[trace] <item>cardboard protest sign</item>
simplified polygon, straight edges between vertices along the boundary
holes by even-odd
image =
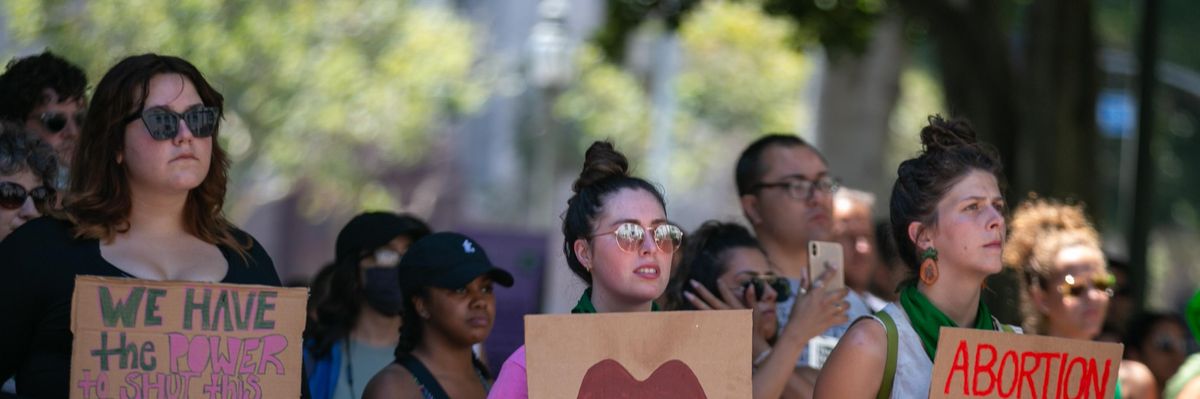
[[[930,390],[930,398],[962,398],[966,397],[999,398],[1113,398],[1119,365],[1123,351],[1123,345],[1043,336],[1026,335],[969,329],[942,327],[940,334]]]
[[[530,398],[746,398],[751,397],[751,310],[711,311],[614,313],[576,315],[526,315],[526,348],[527,378]]]
[[[307,289],[189,282],[169,282],[78,276],[73,298],[71,327],[74,337],[71,365],[70,398],[299,398],[301,390],[302,332],[305,324]]]

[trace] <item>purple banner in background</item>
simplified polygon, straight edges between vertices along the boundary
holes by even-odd
[[[524,324],[523,317],[527,314],[540,314],[543,275],[546,263],[546,257],[548,235],[521,231],[489,230],[485,229],[463,229],[458,231],[476,240],[485,250],[489,258],[495,265],[512,273],[515,282],[511,289],[496,285],[496,316],[493,330],[484,344],[488,366],[494,377],[499,371],[501,366],[508,356],[524,343]]]

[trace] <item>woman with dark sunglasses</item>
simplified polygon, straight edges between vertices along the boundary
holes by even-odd
[[[0,280],[0,381],[16,374],[19,395],[34,397],[67,397],[72,337],[69,324],[75,275],[87,275],[280,286],[272,259],[250,235],[234,227],[222,214],[229,160],[217,141],[223,98],[191,63],[176,57],[147,54],[125,58],[107,72],[95,89],[70,175],[70,194],[64,201],[64,218],[36,218],[0,243],[0,257],[6,277]]]
[[[1101,248],[1099,234],[1085,216],[1082,207],[1034,197],[1022,203],[1013,215],[1009,239],[1004,248],[1004,262],[1020,271],[1025,330],[1044,335],[1083,340],[1094,340],[1101,332],[1115,286],[1115,278],[1107,269],[1105,256]],[[1120,363],[1116,398],[1157,398],[1156,382],[1146,365],[1126,359]]]
[[[48,211],[55,201],[55,191],[52,184],[58,173],[57,161],[52,148],[16,124],[4,121],[0,123],[0,242],[17,228]]]
[[[646,180],[630,175],[627,158],[606,142],[595,142],[587,150],[582,172],[573,185],[574,194],[568,201],[567,210],[563,218],[563,250],[569,267],[588,286],[571,313],[642,312],[658,310],[654,300],[664,293],[671,271],[673,259],[683,237],[682,230],[667,220],[664,197],[657,188]],[[525,350],[522,346],[506,360],[488,397],[495,398],[523,398],[528,396],[525,363]]]
[[[673,280],[681,282],[679,290],[667,294],[684,298],[679,310],[701,310],[752,309],[754,331],[752,340],[753,360],[753,397],[758,398],[809,397],[813,389],[811,380],[797,373],[796,363],[808,341],[830,327],[845,322],[848,318],[841,309],[832,305],[843,300],[847,293],[846,289],[828,290],[824,287],[836,274],[828,271],[804,294],[798,296],[785,326],[779,330],[776,314],[777,301],[787,300],[791,295],[789,282],[771,272],[765,252],[747,229],[737,224],[708,221],[687,237],[680,255],[679,272]]]

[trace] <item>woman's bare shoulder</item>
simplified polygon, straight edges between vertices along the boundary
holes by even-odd
[[[420,398],[419,388],[412,375],[407,369],[400,365],[394,363],[387,366],[376,374],[370,381],[365,388],[363,392],[363,399]]]
[[[879,389],[879,381],[882,381],[887,349],[886,332],[880,322],[859,318],[841,338],[824,365],[816,383],[814,398],[873,398]]]

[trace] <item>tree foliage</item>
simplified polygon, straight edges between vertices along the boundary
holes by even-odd
[[[754,135],[769,131],[796,131],[808,118],[802,94],[811,74],[810,61],[789,43],[798,28],[788,19],[769,16],[753,3],[709,1],[692,10],[678,28],[681,62],[672,86],[678,106],[674,116],[671,151],[693,160],[710,159],[729,150],[727,137],[739,143]],[[648,88],[630,71],[616,65],[598,45],[587,45],[578,54],[576,64],[578,80],[560,96],[555,106],[555,116],[581,133],[576,148],[583,149],[591,140],[610,139],[632,157],[643,157],[650,145],[652,105]],[[711,165],[703,162],[672,162],[665,171],[671,183],[669,188],[689,190],[703,183]]]
[[[340,206],[357,207],[363,200],[388,203],[387,191],[359,189],[388,167],[420,161],[433,138],[446,121],[477,108],[486,97],[488,84],[479,74],[478,44],[473,27],[449,10],[400,1],[240,0],[185,0],[170,2],[147,0],[14,0],[5,2],[10,32],[19,43],[42,44],[83,65],[94,83],[121,56],[150,52],[178,55],[195,63],[226,97],[227,128],[222,132],[225,146],[235,156],[234,177],[262,201],[287,192],[302,177],[311,191],[310,210]]]

